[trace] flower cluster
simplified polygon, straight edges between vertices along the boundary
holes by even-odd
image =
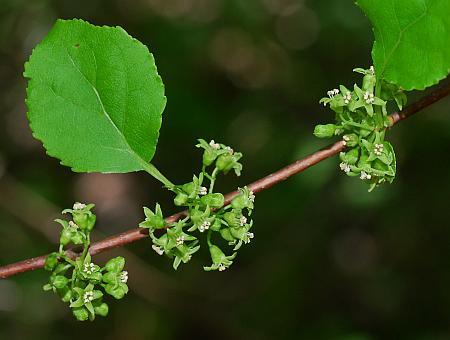
[[[214,185],[219,174],[225,174],[232,170],[239,176],[243,166],[238,162],[242,156],[242,154],[225,145],[217,143],[212,139],[209,143],[204,140],[200,139],[197,147],[203,149],[202,170],[198,176],[194,175],[192,181],[175,187],[172,191],[176,194],[174,201],[175,205],[186,207],[188,212],[186,218],[170,223],[164,219],[160,206],[156,204],[154,211],[144,207],[145,219],[139,226],[147,229],[152,240],[152,247],[159,256],[164,254],[173,260],[173,266],[176,270],[181,263],[187,263],[200,248],[198,237],[206,234],[207,243],[211,255],[212,265],[203,269],[208,270],[216,270],[223,271],[231,265],[236,253],[226,256],[219,246],[212,241],[214,235],[218,236],[218,241],[224,241],[233,247],[233,251],[237,251],[243,244],[247,244],[254,236],[250,230],[253,224],[250,217],[254,207],[255,194],[246,187],[239,189],[239,194],[235,196],[229,204],[225,204],[224,194],[214,192]],[[205,187],[205,181],[209,181],[209,185]],[[211,167],[212,171],[207,170]]]
[[[81,203],[75,203],[72,209],[65,209],[63,213],[71,214],[72,219],[68,221],[59,219],[55,220],[62,225],[59,251],[51,254],[46,258],[45,269],[51,272],[49,283],[42,288],[47,291],[51,290],[59,295],[63,302],[68,303],[76,319],[80,321],[94,320],[96,315],[103,316],[108,315],[109,307],[103,300],[104,292],[120,300],[128,291],[128,272],[123,270],[126,260],[122,257],[117,257],[109,260],[103,268],[94,263],[89,252],[90,240],[90,234],[96,222],[96,217],[92,212],[93,204],[86,205]],[[68,256],[63,248],[70,244],[82,245],[82,253],[74,259]]]
[[[336,124],[316,125],[314,133],[318,138],[327,138],[336,135],[342,136],[344,142],[348,149],[340,154],[341,162],[339,166],[342,171],[349,176],[358,177],[362,180],[367,181],[370,185],[369,191],[384,182],[391,182],[395,179],[396,167],[396,159],[392,145],[384,139],[386,131],[391,125],[387,113],[387,102],[394,99],[400,111],[406,103],[406,96],[400,88],[377,78],[373,66],[368,69],[357,68],[353,70],[364,75],[361,88],[356,83],[351,91],[341,84],[338,89],[331,90],[327,92],[328,97],[322,98],[319,102],[329,106],[336,114]]]

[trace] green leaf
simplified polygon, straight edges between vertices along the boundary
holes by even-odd
[[[368,17],[374,26],[375,40],[372,51],[372,55],[376,73],[388,81],[409,90],[417,89],[421,90],[437,83],[448,75],[450,71],[450,0],[357,0],[357,3]]]
[[[148,163],[154,155],[161,125],[162,115],[166,102],[163,83],[157,72],[153,56],[144,45],[130,36],[120,27],[95,26],[81,20],[58,20],[48,35],[34,50],[30,59],[25,65],[25,75],[29,80],[27,94],[28,116],[34,137],[42,141],[49,155],[61,159],[61,164],[71,167],[74,172],[86,172],[121,173],[149,169],[152,165]]]

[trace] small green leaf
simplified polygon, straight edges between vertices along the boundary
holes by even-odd
[[[73,171],[84,172],[121,173],[148,169],[156,148],[165,103],[164,86],[156,68],[152,55],[144,45],[130,36],[120,27],[94,26],[82,20],[58,20],[49,34],[34,50],[30,59],[25,65],[25,77],[29,79],[27,94],[28,116],[34,136],[43,142],[48,154],[61,160],[61,164],[71,167]]]
[[[372,51],[373,61],[377,75],[407,90],[419,89],[420,90],[437,83],[448,75],[450,71],[450,44],[448,36],[450,29],[450,0],[357,0],[357,3],[368,17],[374,26],[375,40]]]

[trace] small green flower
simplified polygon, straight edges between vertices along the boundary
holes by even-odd
[[[125,259],[119,256],[108,261],[104,268],[107,272],[103,274],[102,280],[105,283],[103,287],[107,293],[117,299],[123,298],[128,292],[128,288],[127,284],[128,278],[128,272],[123,270],[125,263]]]
[[[145,221],[142,222],[138,225],[142,228],[147,228],[151,230],[160,229],[164,228],[166,225],[166,223],[164,219],[160,205],[157,203],[155,208],[155,212],[152,212],[149,208],[145,207],[144,206]]]
[[[232,209],[232,211],[227,212],[223,214],[223,218],[227,225],[231,227],[240,227],[246,224],[247,222],[247,218],[242,214],[242,210],[240,209]]]
[[[53,271],[55,267],[56,267],[58,263],[58,259],[59,253],[55,252],[54,252],[50,254],[49,254],[46,259],[44,265],[44,269],[48,271]]]
[[[179,266],[182,262],[186,263],[190,261],[192,257],[192,255],[200,249],[200,246],[196,245],[198,241],[195,241],[188,245],[187,244],[183,244],[179,246],[171,252],[171,255],[175,257],[174,259],[173,266],[174,269],[177,270]]]
[[[76,308],[77,313],[81,313],[79,307],[85,307],[88,312],[88,316],[91,321],[95,319],[95,312],[93,304],[93,301],[101,298],[104,294],[99,290],[94,290],[94,284],[88,284],[84,289],[79,287],[73,287],[76,296],[76,300],[70,302],[70,308]],[[78,318],[77,315],[74,316]]]
[[[102,278],[102,274],[99,266],[91,262],[91,256],[88,251],[85,257],[84,261],[82,261],[80,257],[76,260],[77,272],[79,276],[82,280],[88,281],[92,283],[97,283],[101,282]]]
[[[185,244],[186,242],[195,241],[197,238],[184,232],[183,231],[184,223],[183,221],[179,221],[175,223],[174,223],[172,227],[173,228],[168,229],[167,232],[167,241],[165,244],[165,250],[167,251],[172,249],[176,247],[179,247]]]
[[[43,287],[44,291],[46,291],[53,290],[55,293],[58,290],[65,288],[69,282],[68,278],[62,275],[51,274],[50,278],[50,282]]]
[[[232,260],[236,257],[237,253],[233,253],[233,255],[229,256],[227,256],[223,253],[221,249],[215,245],[211,244],[209,247],[209,249],[213,263],[212,265],[208,267],[204,267],[205,272],[206,271],[210,271],[215,270],[223,271],[230,266],[233,262]]]
[[[67,244],[72,243],[76,245],[82,244],[86,240],[86,236],[77,224],[72,221],[68,221],[59,219],[56,219],[55,222],[59,223],[63,228],[60,235],[60,244],[65,247]]]
[[[203,173],[201,173],[199,177],[198,177],[194,175],[193,178],[192,182],[189,182],[181,186],[180,190],[181,189],[183,193],[187,194],[189,199],[191,200],[197,198],[198,195],[206,195],[207,193],[207,188],[206,188],[202,186],[203,180]]]
[[[238,152],[234,152],[234,150],[229,147],[228,147],[224,150],[228,151],[219,156],[216,161],[216,168],[226,174],[231,170],[234,170],[236,176],[240,176],[242,168],[242,164],[237,161],[243,157],[242,153]]]
[[[321,138],[328,138],[334,136],[337,128],[338,127],[334,124],[328,124],[324,125],[316,125],[313,133],[316,137]]]
[[[200,199],[202,205],[217,209],[223,207],[224,203],[224,198],[223,194],[219,193],[209,193],[211,194],[207,194]]]
[[[214,162],[217,158],[218,157],[226,152],[227,151],[223,149],[221,144],[217,143],[213,140],[211,140],[208,144],[205,140],[201,139],[198,139],[199,143],[195,146],[198,148],[202,148],[204,149],[203,156],[203,164],[205,167],[209,166],[214,163]]]
[[[253,220],[248,223],[236,228],[231,227],[222,229],[220,231],[221,237],[228,241],[229,245],[235,245],[234,251],[238,250],[243,244],[249,244],[254,237],[253,233],[249,231],[253,224]]]
[[[188,230],[190,232],[197,230],[201,231],[199,232],[204,232],[209,229],[214,222],[215,218],[214,216],[211,216],[211,209],[207,206],[205,210],[204,211],[199,208],[201,207],[196,207],[190,210],[189,212],[189,216],[193,224]]]
[[[63,214],[69,213],[72,214],[73,220],[77,226],[83,230],[91,231],[96,223],[96,216],[90,211],[96,206],[93,204],[85,204],[77,202],[73,205],[73,209],[67,209],[63,210]]]
[[[238,189],[240,193],[232,199],[231,204],[232,208],[237,209],[241,209],[241,210],[246,208],[250,211],[254,209],[254,205],[255,197],[253,191],[249,190],[247,186],[243,188],[238,188]]]

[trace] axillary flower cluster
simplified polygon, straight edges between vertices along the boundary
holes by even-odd
[[[387,111],[388,102],[394,100],[400,111],[406,103],[406,97],[401,88],[377,78],[375,70],[372,65],[369,69],[358,68],[353,71],[364,75],[361,88],[355,84],[351,90],[342,85],[337,88],[327,92],[328,96],[319,100],[324,106],[328,105],[336,114],[336,120],[335,124],[317,125],[313,133],[320,138],[326,138],[334,136],[342,136],[343,141],[348,148],[340,154],[341,162],[339,166],[344,173],[352,177],[358,177],[370,184],[369,191],[373,190],[378,185],[385,182],[393,183],[396,172],[396,158],[392,145],[385,138],[386,131],[392,124],[388,118]]]
[[[70,221],[58,219],[55,221],[62,225],[59,250],[49,255],[45,262],[45,269],[51,272],[49,283],[42,288],[47,291],[52,291],[59,295],[63,302],[68,303],[76,319],[80,321],[94,320],[96,315],[105,316],[109,313],[109,307],[103,300],[104,293],[108,294],[117,299],[123,298],[128,291],[128,272],[124,271],[125,259],[119,256],[110,260],[102,267],[94,263],[89,252],[90,240],[90,234],[96,222],[96,217],[92,212],[93,204],[74,203],[73,209],[66,209],[62,213],[69,214],[73,217]],[[83,247],[81,255],[74,259],[70,258],[65,252],[65,247],[71,244]]]
[[[207,271],[215,270],[222,271],[231,265],[239,247],[250,242],[254,235],[250,230],[254,224],[250,217],[254,207],[255,194],[245,187],[239,189],[239,194],[233,198],[230,204],[225,205],[225,199],[222,193],[214,192],[214,187],[217,177],[220,173],[226,174],[232,170],[238,177],[242,169],[241,159],[242,154],[225,145],[200,139],[197,147],[203,149],[202,169],[198,176],[194,175],[192,181],[168,189],[175,193],[174,204],[181,207],[186,207],[188,212],[186,218],[169,224],[164,218],[160,205],[156,204],[154,211],[144,207],[145,219],[140,225],[141,228],[147,228],[152,242],[152,248],[159,255],[165,255],[173,259],[173,266],[176,270],[181,263],[187,263],[200,248],[198,236],[205,235],[212,261],[212,265],[203,267]],[[128,292],[128,272],[124,270],[125,259],[119,256],[110,260],[102,267],[93,262],[89,249],[91,243],[90,236],[96,222],[96,217],[92,211],[95,205],[76,202],[71,209],[66,209],[61,213],[72,215],[70,220],[56,219],[62,227],[58,252],[51,253],[45,260],[45,269],[51,272],[49,282],[42,288],[47,291],[53,290],[63,302],[68,303],[76,319],[81,321],[94,320],[97,315],[104,316],[108,315],[109,308],[102,298],[107,294],[117,299],[122,299]],[[74,259],[66,251],[69,244],[81,248],[78,256]],[[218,245],[231,245],[233,250],[232,255],[226,255]],[[207,180],[209,186],[204,186]],[[213,236],[217,236],[213,241]]]
[[[181,263],[187,263],[200,248],[198,236],[205,235],[212,261],[212,265],[203,267],[207,271],[214,270],[223,271],[231,265],[237,253],[236,252],[242,245],[250,242],[254,235],[250,230],[254,222],[250,219],[254,206],[255,195],[246,187],[239,189],[239,193],[228,205],[224,205],[224,194],[214,191],[214,187],[217,177],[220,173],[226,174],[232,170],[239,177],[243,166],[239,161],[243,154],[234,151],[231,147],[217,143],[213,139],[209,143],[200,138],[197,147],[203,149],[202,169],[198,176],[194,175],[192,181],[175,187],[171,190],[175,193],[174,204],[181,207],[187,207],[188,215],[183,219],[169,224],[164,218],[160,205],[156,204],[154,211],[144,207],[146,219],[139,226],[143,228],[147,228],[152,241],[152,248],[159,256],[164,254],[173,260],[173,268],[177,269]],[[227,244],[233,247],[233,254],[227,256],[219,246],[219,242]],[[212,239],[217,236],[217,241]],[[207,187],[205,181],[209,182]]]

